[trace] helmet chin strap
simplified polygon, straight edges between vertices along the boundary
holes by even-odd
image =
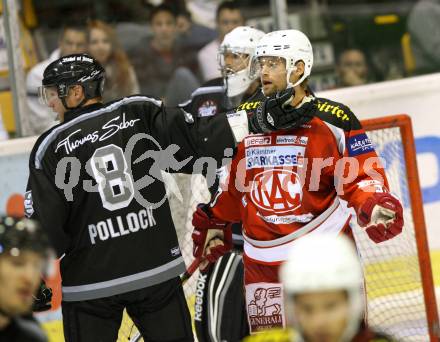
[[[298,81],[293,84],[290,81],[290,77],[292,73],[293,72],[297,70],[297,67],[295,66],[288,69],[287,70],[286,77],[287,85],[286,89],[293,88],[300,84],[306,79],[306,75],[304,73],[302,76]]]
[[[73,107],[69,107],[66,102],[66,97],[62,97],[60,98],[62,102],[62,103],[66,110],[73,110],[78,108],[82,106],[88,99],[85,95],[84,97],[79,104]]]

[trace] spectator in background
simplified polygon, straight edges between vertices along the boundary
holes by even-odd
[[[50,63],[59,58],[66,55],[85,52],[86,48],[86,34],[84,26],[67,25],[62,29],[58,43],[58,48],[52,52],[49,58],[39,63],[32,68],[27,75],[26,81],[27,93],[28,97],[27,102],[29,109],[29,118],[32,134],[39,135],[55,124],[54,119],[56,114],[51,111],[48,107],[39,103],[38,98],[38,87],[41,86],[44,70]]]
[[[348,49],[342,52],[339,57],[338,62],[336,69],[338,78],[337,83],[338,87],[345,87],[361,85],[369,83],[369,69],[366,57],[362,51],[358,49],[352,48],[353,49]]]
[[[173,106],[189,98],[192,91],[198,87],[199,83],[194,74],[197,69],[197,64],[196,57],[189,51],[184,51],[177,45],[177,26],[176,22],[177,16],[174,10],[167,5],[160,5],[153,8],[150,17],[150,24],[153,35],[150,39],[139,42],[137,48],[131,51],[129,55],[133,63],[139,83],[142,94],[155,96],[163,99],[167,105]]]
[[[231,1],[223,1],[218,7],[216,13],[216,21],[218,32],[218,37],[205,46],[199,51],[198,56],[199,67],[201,71],[203,81],[207,81],[221,76],[217,60],[217,56],[220,44],[223,40],[224,36],[235,28],[244,25],[245,20],[237,4]]]
[[[106,76],[106,81],[104,85],[103,101],[106,102],[130,95],[139,93],[139,85],[133,68],[126,54],[121,48],[113,28],[101,21],[97,20],[93,20],[88,25],[87,38],[88,36],[88,52],[105,68]]]
[[[421,74],[423,73],[440,72],[440,0],[420,0],[413,8],[409,14],[407,24],[411,39],[411,45],[415,61],[416,73]]]
[[[178,12],[177,19],[177,28],[179,35],[179,44],[185,49],[190,49],[193,51],[198,51],[204,46],[216,38],[217,35],[215,30],[209,28],[202,25],[197,24],[192,21],[191,14],[185,7]]]

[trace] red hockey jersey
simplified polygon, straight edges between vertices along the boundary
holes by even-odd
[[[348,227],[350,213],[339,199],[345,200],[356,212],[362,204],[372,193],[388,191],[387,181],[383,168],[371,142],[358,120],[347,106],[325,99],[316,99],[315,115],[311,121],[296,129],[248,136],[239,145],[235,156],[230,166],[228,176],[223,178],[222,187],[211,202],[211,209],[214,216],[227,221],[243,221],[244,251],[249,258],[264,264],[277,264],[286,259],[288,251],[296,239],[305,235],[323,233],[338,234]]]

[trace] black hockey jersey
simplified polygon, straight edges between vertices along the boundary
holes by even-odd
[[[187,112],[200,117],[212,116],[219,113],[225,113],[234,108],[226,95],[226,90],[222,78],[216,78],[205,83],[191,94],[191,98],[187,101],[179,105],[179,106]]]
[[[78,301],[106,297],[150,286],[175,277],[185,270],[160,171],[192,173],[194,164],[198,157],[209,156],[219,162],[223,157],[224,149],[235,145],[233,134],[224,115],[207,118],[194,118],[180,109],[164,108],[160,101],[142,96],[132,96],[107,104],[95,104],[65,113],[65,122],[54,127],[42,135],[34,146],[30,159],[30,173],[25,200],[25,210],[28,217],[38,219],[49,234],[59,256],[64,254],[61,263],[63,301]]]

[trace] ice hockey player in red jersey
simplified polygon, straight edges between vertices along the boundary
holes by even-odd
[[[280,267],[280,277],[285,297],[287,323],[288,329],[275,329],[251,336],[244,342],[289,342],[293,341],[312,342],[389,342],[395,340],[366,326],[363,319],[364,307],[364,295],[362,289],[363,273],[359,259],[352,242],[342,235],[337,237],[321,234],[310,238],[300,239],[290,252],[287,261]]]
[[[243,225],[245,273],[244,277],[248,318],[251,332],[285,326],[283,297],[278,276],[279,265],[286,260],[288,251],[296,242],[298,238],[324,233],[335,235],[350,233],[349,223],[351,214],[342,202],[347,202],[357,215],[358,222],[376,244],[390,239],[402,231],[403,217],[401,204],[389,191],[385,174],[372,144],[355,116],[346,105],[326,99],[316,98],[307,92],[307,79],[311,72],[313,61],[312,47],[309,40],[302,32],[295,30],[284,30],[266,34],[257,45],[254,69],[259,69],[264,94],[271,97],[262,103],[249,120],[267,133],[247,136],[238,146],[237,152],[231,164],[229,177],[209,205],[199,206],[193,217],[195,230],[193,235],[195,256],[203,255],[208,261],[214,261],[226,251],[228,243],[223,244],[213,237],[223,237],[226,243],[229,239],[219,220],[231,222],[242,221]],[[276,131],[274,127],[283,127],[283,120],[289,121],[289,129]],[[296,117],[296,124],[291,124]]]

